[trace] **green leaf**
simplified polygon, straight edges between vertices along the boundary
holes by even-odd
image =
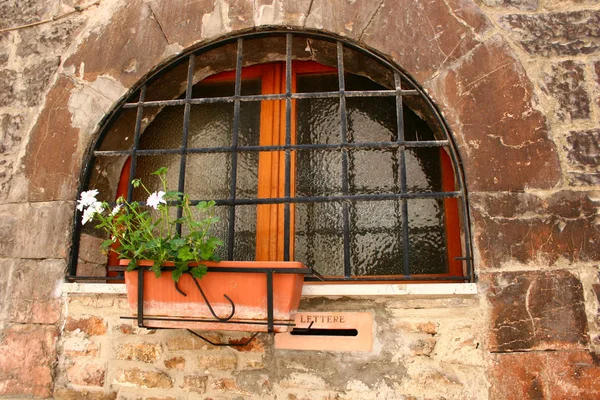
[[[172,273],[172,278],[175,282],[179,282],[179,280],[184,271],[180,269],[175,269]]]
[[[194,255],[190,250],[189,246],[184,246],[179,249],[178,254],[178,259],[184,261],[194,260]]]
[[[137,188],[140,186],[141,182],[141,180],[139,179],[135,179],[131,181],[133,187]]]
[[[200,279],[207,273],[207,267],[204,265],[201,264],[196,267],[192,268],[190,271],[193,277]]]
[[[157,170],[151,173],[154,175],[159,175],[166,174],[168,170],[167,167],[162,167]]]
[[[135,259],[131,259],[127,267],[127,271],[131,271],[137,268],[137,263]]]

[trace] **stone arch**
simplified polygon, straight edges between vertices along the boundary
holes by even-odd
[[[277,0],[257,0],[253,2],[237,2],[232,0],[187,2],[184,6],[174,1],[148,1],[136,0],[107,11],[113,13],[110,21],[88,29],[63,64],[32,132],[25,161],[25,173],[29,183],[29,199],[38,201],[74,199],[85,153],[99,124],[130,89],[153,69],[167,62],[184,49],[208,43],[216,38],[233,33],[276,26],[318,30],[347,37],[397,63],[422,84],[446,117],[463,157],[468,186],[473,191],[503,191],[554,187],[559,179],[559,165],[554,144],[549,140],[545,117],[535,109],[532,85],[513,52],[500,35],[494,35],[492,26],[471,0],[423,3],[406,0],[384,0],[378,4],[314,1],[285,2]],[[60,161],[47,165],[52,159],[38,156],[41,151],[54,151]]]

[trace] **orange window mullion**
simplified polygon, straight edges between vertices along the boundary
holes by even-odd
[[[256,261],[284,261],[284,212],[285,206],[281,204],[257,205],[256,257]],[[258,182],[258,198],[264,198],[285,197],[285,152],[259,152]],[[275,101],[263,101],[261,105],[261,123],[259,144],[263,146],[285,144],[286,106],[285,99]],[[262,94],[278,94],[285,93],[285,64],[279,63],[264,66],[262,77]],[[294,207],[290,204],[290,259],[293,259]],[[292,152],[291,164],[291,178],[290,187],[293,196],[295,188],[295,156]],[[293,102],[292,106],[291,131],[292,143],[295,143],[295,111]]]

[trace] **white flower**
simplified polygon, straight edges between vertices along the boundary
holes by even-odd
[[[161,204],[166,204],[166,200],[163,198],[166,193],[163,191],[159,191],[151,194],[146,201],[146,205],[147,205],[154,208],[154,209],[158,209],[158,205]]]
[[[84,211],[82,218],[82,225],[85,225],[88,221],[92,220],[95,214],[100,213],[103,211],[102,203],[97,201],[87,207]]]
[[[117,204],[113,209],[110,214],[110,216],[114,216],[121,210],[122,206],[121,204]]]
[[[99,191],[95,189],[92,190],[81,192],[80,198],[78,201],[77,209],[82,212],[84,208],[92,205],[97,202],[96,196],[98,195]]]

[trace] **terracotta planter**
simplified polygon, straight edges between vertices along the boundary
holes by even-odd
[[[215,320],[201,294],[190,275],[185,273],[179,280],[178,287],[186,296],[182,295],[177,289],[169,271],[163,271],[161,277],[157,279],[152,271],[146,270],[144,274],[144,323],[145,327],[168,328],[182,328],[208,330],[268,331],[267,324],[246,324],[238,322],[267,322],[267,274],[260,272],[245,273],[239,272],[209,272],[201,279],[197,280],[217,316],[223,318],[230,316],[233,308],[224,295],[228,296],[235,305],[235,312],[228,324]],[[282,274],[274,273],[273,278],[273,312],[276,332],[285,332],[289,328],[276,323],[292,323],[299,304],[305,274]],[[298,262],[246,262],[224,261],[219,263],[205,262],[208,267],[221,268],[225,267],[250,268],[307,269],[304,265]],[[138,271],[125,272],[128,300],[132,314],[137,315],[138,307]],[[156,320],[151,318],[203,319],[210,322]],[[152,261],[141,261],[139,265],[152,266]],[[121,265],[127,265],[128,260],[121,260]]]

